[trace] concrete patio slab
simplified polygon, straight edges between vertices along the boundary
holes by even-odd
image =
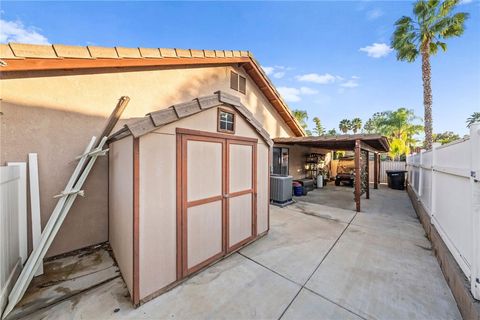
[[[284,208],[272,207],[271,212],[271,228],[269,234],[265,237],[241,250],[241,254],[245,255],[251,259],[299,284],[304,284],[305,282],[317,266],[345,228],[347,224],[329,219],[322,219],[314,216],[306,215],[286,207]]]
[[[372,199],[362,201],[362,212],[355,215],[352,210],[338,208],[349,202],[353,205],[350,188],[341,187],[316,190],[309,193],[316,203],[303,202],[286,208],[271,207],[271,229],[266,236],[187,280],[181,285],[136,309],[132,307],[124,282],[119,278],[68,298],[54,305],[32,314],[25,319],[167,319],[330,319],[461,319],[458,309],[422,229],[404,192],[382,188],[372,191]],[[324,196],[330,193],[338,193],[333,197]],[[323,204],[317,203],[320,198]]]
[[[299,202],[304,202],[318,204],[348,210],[355,211],[354,193],[353,195],[354,188],[347,186],[337,186],[329,184],[321,189],[316,189],[310,192],[305,196],[298,197],[294,197],[295,200]]]
[[[30,319],[97,319],[255,319],[278,319],[282,313],[299,290],[299,286],[273,273],[236,253],[188,280],[181,285],[136,309],[133,308],[128,298],[128,292],[122,280],[116,279],[107,284],[92,290],[74,299],[67,300],[49,309],[44,310],[31,315]]]
[[[319,217],[347,223],[351,221],[356,212],[352,210],[343,209],[336,207],[329,206],[303,201],[297,201],[297,202],[289,206],[288,205],[288,209],[297,211],[302,213]]]
[[[307,289],[302,289],[298,296],[283,316],[281,320],[300,320],[313,319],[336,320],[340,319],[349,320],[360,320],[362,318],[347,310],[329,301]]]
[[[366,318],[373,319],[461,319],[451,292],[431,251],[427,240],[410,240],[376,232],[372,229],[350,225],[339,241],[319,268],[305,286],[310,289]]]

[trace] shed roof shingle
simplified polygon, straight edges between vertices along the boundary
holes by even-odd
[[[191,101],[177,104],[161,110],[152,112],[141,118],[136,118],[128,120],[124,127],[110,136],[109,140],[113,141],[129,135],[137,138],[158,129],[163,126],[214,107],[224,105],[228,105],[236,110],[257,132],[269,146],[274,144],[267,131],[263,128],[261,124],[245,106],[241,102],[239,98],[222,91],[218,91],[211,95],[197,98]]]

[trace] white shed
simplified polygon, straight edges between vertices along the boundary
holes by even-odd
[[[210,96],[202,97],[149,114],[142,118],[132,119],[119,131],[110,137],[109,174],[109,241],[135,305],[151,299],[180,283],[183,279],[267,233],[269,229],[269,163],[272,140],[253,115],[236,97],[219,91]]]

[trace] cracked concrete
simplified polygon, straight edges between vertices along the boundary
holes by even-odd
[[[30,315],[31,319],[280,319],[462,319],[427,240],[405,192],[387,189],[371,190],[371,200],[362,200],[362,212],[355,214],[351,187],[329,187],[311,192],[307,197],[301,197],[296,204],[285,208],[271,207],[271,233],[237,253],[217,263],[170,291],[136,309],[132,309],[124,282],[119,278]]]

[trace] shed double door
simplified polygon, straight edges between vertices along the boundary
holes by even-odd
[[[222,135],[208,136],[181,134],[181,172],[177,173],[182,175],[181,180],[182,205],[180,221],[181,226],[180,248],[178,276],[180,278],[193,273],[217,259],[235,250],[256,236],[256,218],[255,214],[256,188],[256,142],[251,139],[221,138]]]

